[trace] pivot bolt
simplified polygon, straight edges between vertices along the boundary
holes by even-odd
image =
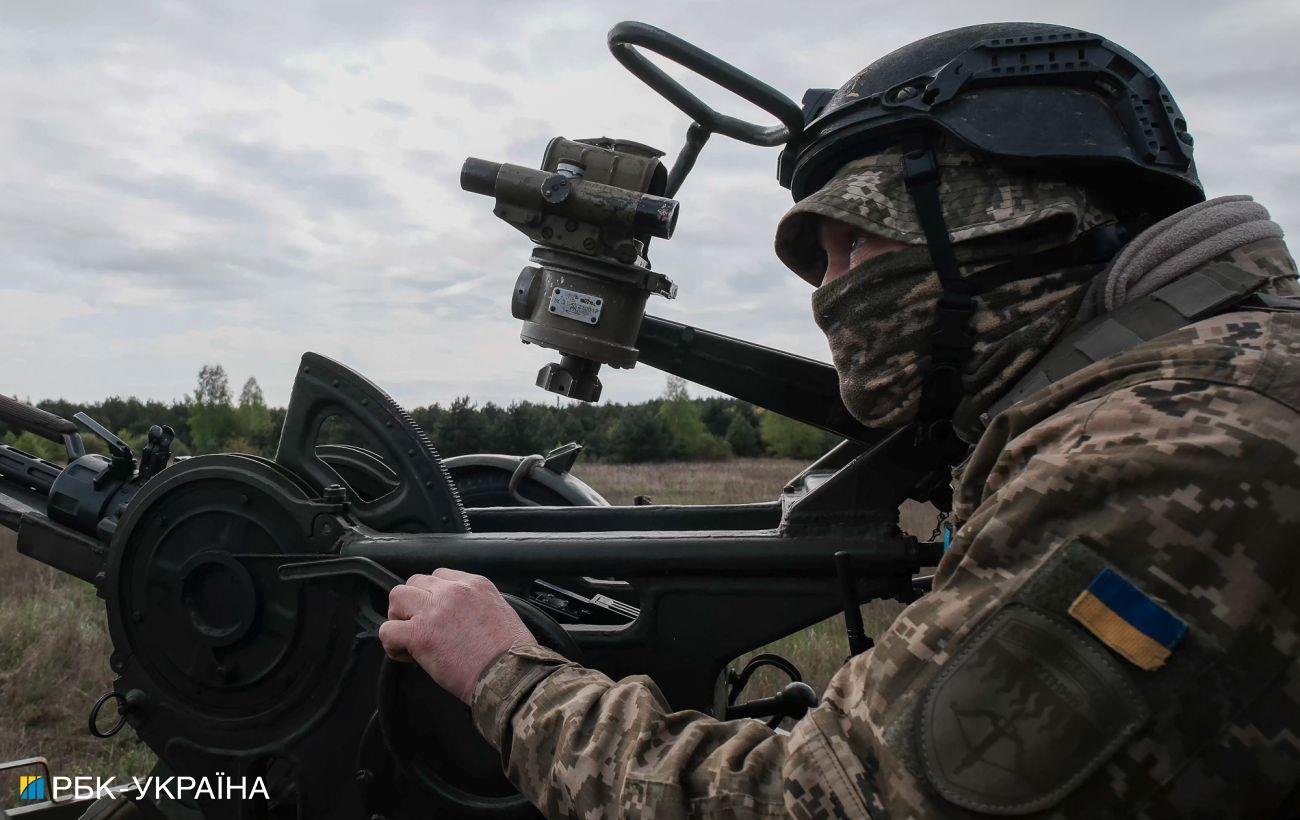
[[[891,94],[891,102],[897,104],[905,102],[917,96],[920,92],[920,88],[914,85],[908,85],[897,89]]]
[[[338,484],[332,484],[324,488],[323,493],[323,502],[330,504],[346,504],[348,501],[348,490],[344,485]]]

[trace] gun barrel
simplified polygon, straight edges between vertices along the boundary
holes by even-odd
[[[16,530],[23,513],[30,511],[45,513],[47,502],[51,489],[63,470],[60,466],[11,446],[0,444],[0,527]]]

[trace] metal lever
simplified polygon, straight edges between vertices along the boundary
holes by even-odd
[[[693,168],[704,146],[707,142],[712,132],[697,122],[692,122],[688,129],[684,146],[678,154],[670,171],[664,194],[670,198],[676,196],[687,176]]]
[[[769,717],[776,719],[768,724],[774,728],[778,725],[781,718],[788,717],[798,720],[817,704],[817,696],[811,686],[801,681],[796,681],[786,685],[776,696],[754,700],[746,703],[727,707],[725,714],[726,719]]]
[[[847,551],[839,551],[834,554],[836,570],[842,598],[847,639],[851,658],[872,648],[874,644],[873,640],[865,634],[860,608],[852,571],[852,557]]]
[[[134,458],[130,446],[109,430],[84,412],[77,412],[73,418],[89,430],[97,435],[105,441],[111,454],[115,458]]]
[[[278,569],[279,579],[289,581],[319,581],[329,583],[337,583],[359,580],[369,583],[363,589],[367,592],[372,588],[378,588],[386,595],[395,587],[403,583],[403,579],[371,559],[359,556],[335,558],[282,565]],[[357,596],[357,620],[366,630],[367,634],[377,634],[379,628],[388,618],[376,610],[369,593]]]
[[[135,472],[135,458],[129,445],[84,412],[78,412],[72,418],[104,440],[110,452],[110,465],[94,479],[93,485],[95,489],[100,489],[111,482],[129,481]]]
[[[360,556],[350,556],[280,565],[277,575],[283,580],[333,583],[337,584],[360,580],[369,584],[358,589],[355,585],[350,589],[353,593],[368,592],[375,588],[387,595],[394,587],[406,583],[403,579],[372,559]],[[580,658],[580,649],[564,629],[537,606],[508,593],[501,596],[513,607],[523,622],[542,644],[557,649],[570,658]],[[375,609],[371,595],[361,594],[356,597],[357,608],[356,619],[365,629],[364,636],[377,636],[379,627],[388,620],[386,616]]]

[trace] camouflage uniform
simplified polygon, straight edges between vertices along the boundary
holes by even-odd
[[[510,779],[550,817],[958,817],[996,815],[1185,817],[1280,816],[1296,804],[1300,770],[1300,569],[1295,546],[1300,514],[1300,314],[1233,312],[1199,322],[1079,371],[997,416],[960,469],[955,488],[954,539],[936,574],[934,591],[904,610],[871,651],[852,660],[832,680],[820,704],[785,737],[752,720],[721,722],[695,712],[673,712],[649,679],[615,681],[534,645],[516,646],[486,669],[475,689],[472,712],[478,730],[500,751]],[[1108,573],[1127,582],[1139,604],[1187,627],[1165,658],[1145,656],[1081,615],[1082,592]],[[1280,240],[1238,248],[1228,261],[1275,278],[1270,291],[1295,295],[1295,266]]]

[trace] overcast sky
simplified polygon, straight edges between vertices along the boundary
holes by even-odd
[[[255,375],[272,403],[285,402],[300,353],[314,350],[354,366],[409,406],[470,395],[481,401],[550,400],[531,382],[549,352],[521,345],[508,307],[511,287],[531,245],[492,214],[489,200],[460,191],[457,172],[466,155],[535,166],[549,137],[617,136],[677,152],[688,121],[612,61],[604,33],[622,18],[658,24],[751,72],[797,100],[809,86],[834,86],[891,48],[939,30],[1001,18],[1056,22],[1102,33],[1145,58],[1174,90],[1196,138],[1196,157],[1209,194],[1253,193],[1287,230],[1300,230],[1300,2],[1272,2],[835,2],[456,3],[448,2],[83,2],[8,0],[0,12],[0,393],[91,401],[113,394],[172,400],[192,390],[200,364],[223,363],[235,388]],[[782,267],[771,250],[772,229],[790,200],[774,179],[776,152],[714,138],[681,193],[680,226],[670,243],[657,242],[655,264],[681,288],[677,301],[652,300],[654,314],[826,359],[825,343],[810,319],[807,287]],[[606,401],[636,401],[660,392],[663,375],[641,368],[604,372]]]

